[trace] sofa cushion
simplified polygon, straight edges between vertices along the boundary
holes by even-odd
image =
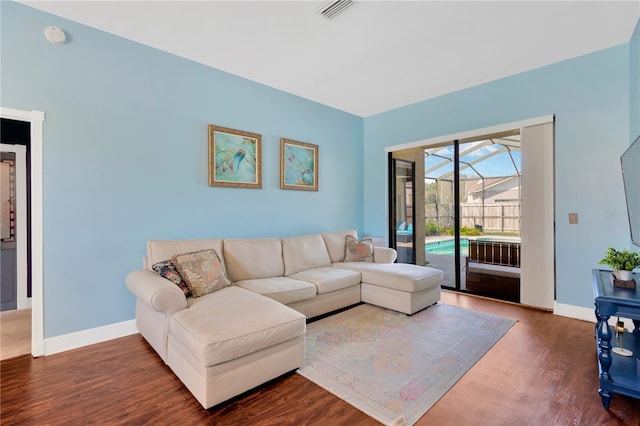
[[[165,260],[167,261],[158,262],[152,266],[153,271],[154,271],[162,277],[170,281],[180,288],[187,297],[192,296],[188,286],[171,260]]]
[[[169,325],[170,332],[174,339],[194,356],[201,365],[210,366],[226,362],[297,337],[305,334],[305,317],[298,312],[276,301],[238,287],[232,286],[195,300],[190,307],[172,315]]]
[[[325,267],[331,267],[330,257],[323,239],[320,234],[315,234],[284,239],[282,241],[282,247],[285,271],[285,276],[289,276],[298,272],[310,269]]]
[[[342,263],[334,263],[333,267],[352,270],[360,273],[362,277],[362,283],[377,285],[391,289],[409,292],[415,292],[424,290],[435,286],[439,286],[442,282],[443,275],[442,271],[433,268],[409,264],[397,263],[388,264],[357,262],[346,262]]]
[[[276,277],[284,276],[284,266],[282,256],[282,245],[280,239],[272,238],[266,238],[264,239],[225,239],[223,245],[224,245],[225,259],[228,276],[233,282],[252,279]]]
[[[361,280],[361,276],[359,272],[343,269],[324,267],[299,272],[289,277],[292,278],[313,283],[317,288],[317,294],[323,294],[328,293],[360,284]]]
[[[211,249],[206,249],[200,251],[175,255],[172,257],[172,261],[189,288],[190,292],[193,297],[200,297],[205,295],[222,289],[231,285],[229,281],[216,251]]]
[[[374,244],[372,239],[366,238],[360,241],[351,236],[346,236],[345,241],[346,241],[345,254],[345,262],[374,262]]]
[[[308,282],[290,278],[291,277],[274,277],[268,278],[237,281],[235,285],[273,299],[281,303],[287,304],[309,299],[315,297],[317,291],[315,286]]]
[[[150,240],[147,245],[147,268],[151,270],[151,266],[162,261],[169,260],[176,254],[186,253],[198,251],[205,249],[212,249],[217,252],[223,265],[225,260],[223,253],[222,239],[199,239],[195,240]]]
[[[332,263],[337,262],[343,262],[345,258],[345,237],[349,235],[357,239],[357,231],[352,229],[343,231],[331,233],[323,233],[322,236],[324,240]]]

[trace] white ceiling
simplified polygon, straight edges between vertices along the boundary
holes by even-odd
[[[548,2],[482,1],[370,1],[360,0],[330,21],[315,13],[326,1],[78,1],[56,2],[20,1],[25,4],[264,84],[345,111],[364,117],[609,47],[628,42],[640,15],[640,1],[552,1]]]

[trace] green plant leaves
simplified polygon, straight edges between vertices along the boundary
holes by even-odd
[[[628,270],[630,271],[636,268],[640,267],[640,253],[636,252],[632,252],[626,249],[619,251],[612,247],[609,247],[606,252],[604,258],[599,261],[599,264],[609,265],[613,269],[624,270]]]

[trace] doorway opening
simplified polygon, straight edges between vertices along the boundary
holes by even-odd
[[[31,297],[32,293],[31,280],[30,231],[30,184],[29,180],[30,122],[0,118],[0,243],[1,278],[0,307],[2,323],[0,359],[31,353]]]
[[[553,309],[555,294],[554,142],[554,116],[545,116],[387,148],[390,165],[396,158],[415,162],[413,228],[408,238],[413,239],[415,258],[413,263],[442,270],[444,277],[443,287],[545,309]],[[398,209],[396,188],[389,185],[389,247],[400,248],[398,237],[402,223],[393,214]]]
[[[432,267],[442,270],[444,274],[443,287],[513,302],[520,302],[520,259],[522,243],[520,231],[521,217],[521,191],[522,173],[519,129],[463,142],[458,141],[442,146],[425,148],[425,245],[426,257]]]
[[[0,107],[0,119],[20,122],[28,125],[30,134],[27,165],[28,169],[26,173],[30,189],[23,204],[30,208],[20,210],[28,215],[22,223],[30,223],[29,236],[26,241],[29,245],[30,264],[25,268],[31,283],[31,355],[36,356],[45,355],[43,303],[43,154],[43,131],[44,113],[40,111],[29,111]],[[26,231],[18,234],[26,237]],[[6,134],[2,128],[2,137]],[[14,143],[9,145],[19,145]]]
[[[518,129],[464,141],[458,140],[392,153],[392,168],[393,220],[394,246],[398,252],[398,262],[405,263],[420,263],[443,271],[443,287],[513,302],[520,302],[520,258],[521,248],[520,223],[522,170],[521,166],[520,133]],[[407,194],[414,191],[414,179],[424,179],[424,192],[421,203],[409,202]],[[418,215],[407,215],[407,206],[424,206],[423,229],[412,231]],[[422,156],[420,171],[423,176],[414,178],[413,173],[415,156]],[[416,256],[416,241],[425,242],[421,256]]]

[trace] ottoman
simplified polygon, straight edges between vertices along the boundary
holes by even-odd
[[[202,297],[192,299],[189,308],[175,313],[170,319],[167,355],[167,363],[203,407],[208,408],[301,366],[304,361],[304,336],[306,328],[304,315],[276,301],[236,286],[232,286]]]
[[[344,268],[360,272],[362,277],[361,292],[361,300],[367,303],[402,312],[410,315],[436,303],[440,300],[440,289],[443,278],[443,272],[433,268],[402,263],[384,264],[361,262],[334,263],[334,267]]]

